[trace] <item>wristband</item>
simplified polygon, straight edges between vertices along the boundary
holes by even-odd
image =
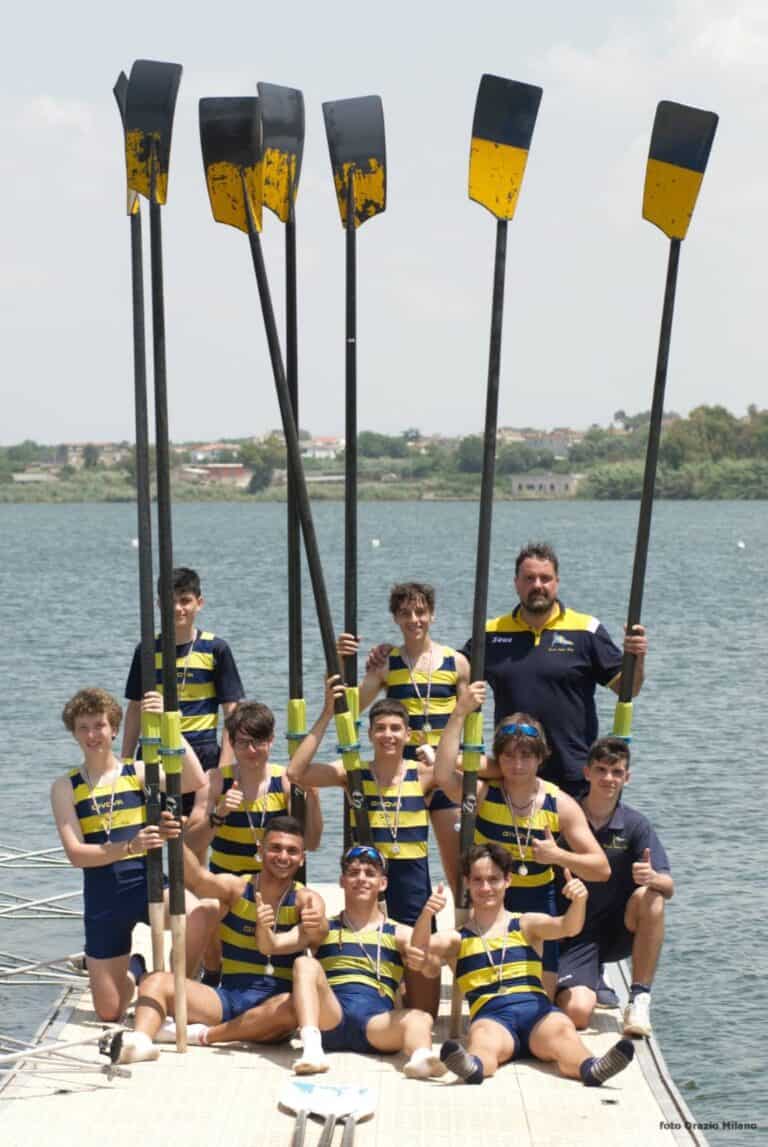
[[[212,811],[208,816],[209,826],[212,828],[218,827],[224,824],[226,820],[226,816],[221,816],[214,811]]]

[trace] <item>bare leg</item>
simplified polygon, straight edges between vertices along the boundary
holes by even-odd
[[[217,927],[220,916],[220,906],[218,900],[208,899],[199,900],[186,890],[185,895],[185,904],[187,916],[186,941],[186,973],[188,977],[195,978],[199,969],[202,954],[209,942],[209,937],[217,935]]]
[[[635,982],[650,985],[654,976],[664,939],[665,921],[665,900],[661,894],[646,887],[638,887],[628,902],[625,914],[625,927],[634,934],[632,954],[632,975]]]
[[[589,1026],[596,1001],[596,993],[585,986],[575,986],[577,987],[561,990],[557,995],[557,1006],[561,1008],[573,1023],[578,1030],[583,1030]]]
[[[129,954],[105,959],[87,958],[87,966],[95,1013],[102,1020],[109,1022],[117,1022],[132,999],[135,987],[134,979],[128,972]]]
[[[516,1048],[514,1039],[507,1029],[495,1021],[481,1019],[471,1024],[467,1049],[469,1053],[478,1057],[483,1065],[483,1073],[485,1077],[493,1076],[499,1066],[513,1058]]]
[[[372,1017],[366,1026],[366,1037],[373,1047],[385,1053],[402,1051],[411,1056],[415,1050],[422,1048],[432,1050],[432,1016],[424,1010],[410,1008],[405,1010],[396,1009],[381,1013]]]
[[[537,1058],[547,1062],[556,1062],[561,1074],[569,1078],[580,1078],[579,1068],[583,1062],[591,1056],[590,1051],[579,1037],[572,1021],[565,1015],[553,1012],[540,1020],[532,1029],[529,1038],[529,1045],[532,1052]]]
[[[554,1001],[557,985],[557,971],[542,971],[542,983],[546,993],[550,1001]]]
[[[420,1009],[429,1013],[432,1017],[436,1017],[440,1001],[440,977],[428,977],[409,969],[405,969],[405,994],[407,1006],[411,1008]]]
[[[205,1036],[205,1044],[241,1041],[260,1042],[266,1043],[278,1041],[288,1036],[296,1027],[296,1016],[290,994],[282,993],[266,1000],[261,1004],[228,1021],[210,1026]],[[214,989],[206,989],[215,993]]]
[[[460,818],[460,809],[456,809],[438,809],[430,812],[430,819],[440,854],[444,874],[449,885],[455,892],[456,881],[459,868],[460,852],[459,845],[459,833],[454,829]]]
[[[134,1030],[145,1033],[152,1040],[155,1036],[167,1015],[174,1015],[175,1005],[174,980],[172,972],[152,973],[141,980],[141,989],[137,1002]],[[222,1015],[222,1007],[217,993],[212,989],[189,979],[186,984],[188,1018],[190,1022],[200,1022],[208,1025],[219,1023]]]
[[[293,1003],[301,1035],[303,1050],[301,1057],[293,1063],[293,1070],[300,1075],[312,1074],[327,1071],[329,1064],[322,1047],[320,1030],[333,1030],[342,1020],[341,1005],[331,989],[320,962],[310,957],[302,956],[296,959],[293,968]]]

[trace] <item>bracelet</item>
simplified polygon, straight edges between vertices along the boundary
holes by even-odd
[[[209,815],[208,819],[210,828],[219,827],[224,824],[227,818],[218,814],[213,810]]]

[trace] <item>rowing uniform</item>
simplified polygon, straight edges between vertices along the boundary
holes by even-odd
[[[540,781],[545,793],[543,804],[532,817],[514,817],[505,799],[502,786],[488,783],[486,795],[477,812],[474,844],[495,842],[505,848],[513,858],[510,882],[505,895],[505,908],[515,912],[540,912],[556,915],[555,873],[552,866],[535,862],[532,841],[544,839],[547,827],[556,838],[560,825],[557,807],[558,786],[550,782]],[[544,971],[557,971],[559,947],[557,941],[544,941]]]
[[[260,854],[261,843],[270,821],[276,816],[287,813],[289,808],[288,797],[283,788],[284,767],[270,762],[267,766],[269,779],[266,794],[250,801],[244,801],[238,809],[229,813],[224,823],[218,827],[211,843],[210,870],[215,873],[227,872],[239,875],[252,874],[262,869]],[[220,768],[222,780],[222,796],[228,791],[239,776],[237,766],[229,766]]]
[[[216,990],[222,1005],[222,1022],[226,1022],[278,994],[290,992],[292,986],[293,964],[299,952],[266,956],[256,948],[256,908],[254,883],[250,880],[242,895],[220,922],[219,932],[222,948],[221,985]],[[276,913],[275,932],[286,932],[300,923],[296,898],[297,892],[304,886],[295,880]]]
[[[368,764],[361,763],[362,780],[373,844],[386,859],[388,883],[386,895],[388,915],[401,923],[413,926],[431,892],[431,883],[428,864],[428,813],[420,779],[418,763],[405,761],[402,785],[396,782],[378,791],[376,780]],[[353,809],[351,815],[353,827],[355,822]],[[398,789],[400,806],[398,816]]]
[[[515,1055],[529,1055],[528,1037],[538,1022],[553,1011],[559,1011],[549,1001],[542,984],[542,959],[521,932],[519,915],[508,917],[506,935],[483,939],[468,927],[462,928],[460,945],[456,963],[456,980],[467,1001],[471,1023],[481,1020],[493,1020],[507,1029],[515,1040]]]
[[[365,1033],[368,1021],[375,1016],[393,1010],[397,991],[403,975],[403,965],[396,941],[396,920],[386,919],[381,928],[367,928],[358,933],[348,929],[341,914],[329,921],[329,933],[317,950],[316,956],[324,971],[329,984],[342,1008],[342,1021],[333,1029],[322,1033],[324,1051],[351,1051],[369,1053],[378,1051],[368,1041]]]
[[[83,868],[84,891],[85,954],[96,959],[106,959],[129,954],[131,947],[131,937],[134,926],[140,922],[148,923],[147,896],[146,853],[138,853],[103,865]],[[72,786],[74,806],[85,844],[101,844],[131,840],[146,823],[144,790],[132,764],[123,764],[113,788],[112,781],[100,782],[91,790],[79,768],[72,769],[68,775]]]
[[[386,682],[386,696],[401,701],[409,715],[410,737],[403,754],[406,759],[415,760],[417,747],[425,743],[436,747],[456,702],[458,678],[455,649],[445,646],[434,646],[443,650],[441,664],[430,673],[422,669],[410,669],[399,646],[389,652]],[[429,804],[430,812],[445,809],[458,809],[458,805],[449,799],[441,789],[434,789]],[[429,725],[428,731],[424,731],[425,722]]]

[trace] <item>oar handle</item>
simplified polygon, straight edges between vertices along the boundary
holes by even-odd
[[[357,497],[358,463],[357,424],[357,367],[356,318],[357,310],[356,237],[354,196],[355,170],[353,166],[349,172],[347,186],[346,253],[345,358],[345,564],[344,587],[344,628],[347,633],[357,634],[357,568],[358,546]],[[349,687],[357,684],[358,666],[356,653],[344,657],[344,678]]]

